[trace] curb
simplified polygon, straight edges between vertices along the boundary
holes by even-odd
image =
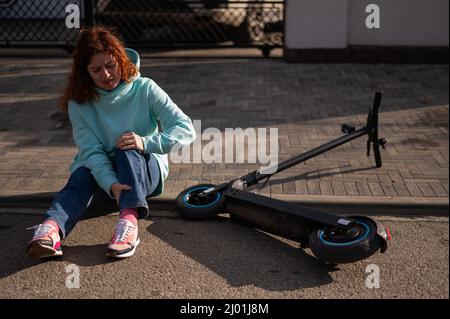
[[[273,198],[316,209],[345,214],[349,213],[353,214],[368,215],[374,216],[378,215],[389,216],[426,216],[449,217],[449,197],[431,197],[427,198],[407,197],[397,197],[345,196],[307,195],[289,195],[281,194],[272,196]],[[48,192],[44,193],[39,193],[9,196],[0,196],[0,208],[7,208],[8,210],[19,208],[47,209],[51,203],[56,194],[55,192]],[[149,206],[154,210],[174,211],[175,207],[175,199],[178,193],[168,193],[152,198]],[[95,204],[86,211],[89,215],[99,210],[112,212],[117,211],[117,206],[113,203],[101,203]],[[365,211],[360,211],[362,206]]]

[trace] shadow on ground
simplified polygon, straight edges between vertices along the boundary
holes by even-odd
[[[146,228],[149,233],[177,251],[165,248],[157,254],[165,254],[160,257],[182,268],[187,262],[202,265],[224,279],[232,287],[252,286],[271,291],[288,291],[326,285],[333,282],[330,273],[338,269],[333,266],[325,265],[298,247],[298,244],[273,237],[261,232],[232,223],[227,217],[221,217],[215,220],[202,222],[192,222],[177,218],[152,217],[152,223]],[[10,276],[32,267],[38,267],[44,262],[28,258],[25,254],[26,244],[32,234],[26,228],[40,222],[42,217],[38,215],[8,214],[0,214],[0,238],[5,244],[0,247],[0,279]],[[105,256],[106,244],[90,245],[91,237],[78,230],[70,236],[78,236],[70,239],[71,247],[63,245],[64,255],[55,262],[69,263],[81,266],[102,266],[117,262],[120,267],[123,262],[110,259]],[[139,256],[133,257],[136,263],[151,257],[154,253],[145,250],[149,243],[143,242],[140,247]],[[141,228],[141,239],[151,240],[145,232],[145,228]],[[128,259],[125,264],[133,263],[133,259]],[[95,230],[106,225],[96,225]],[[40,268],[35,268],[36,274],[40,273]],[[199,274],[191,274],[194,279]],[[83,234],[83,238],[78,238]]]
[[[200,119],[205,127],[211,126],[223,130],[230,127],[277,127],[289,124],[306,124],[311,121],[347,117],[352,119],[359,115],[365,116],[372,103],[375,89],[383,90],[382,112],[427,108],[435,106],[448,105],[448,65],[352,65],[300,64],[288,65],[280,61],[214,59],[147,60],[143,61],[141,68],[142,75],[154,79],[193,120]],[[16,141],[9,149],[36,146],[64,146],[73,145],[70,126],[67,117],[57,111],[57,102],[70,68],[70,60],[50,60],[41,66],[36,66],[34,60],[17,63],[4,63],[0,65],[0,116],[0,127],[5,139]],[[434,126],[425,116],[419,125]],[[389,127],[384,118],[381,127]],[[24,87],[24,77],[28,84]],[[33,135],[26,136],[32,130]],[[37,120],[41,125],[35,126]]]
[[[322,263],[299,247],[298,243],[291,242],[232,222],[227,217],[219,216],[217,220],[203,221],[190,221],[182,219],[169,219],[153,218],[155,222],[150,225],[147,230],[186,256],[203,265],[227,281],[231,287],[253,286],[272,291],[287,291],[320,286],[330,284],[332,279],[329,273],[338,269],[333,266]]]

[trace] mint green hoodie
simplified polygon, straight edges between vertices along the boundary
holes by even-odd
[[[132,131],[142,137],[145,153],[154,154],[158,162],[161,173],[161,182],[154,195],[162,194],[164,181],[167,177],[169,170],[168,159],[167,155],[175,144],[187,145],[193,142],[196,136],[192,122],[159,86],[151,79],[138,75],[132,78],[130,83],[123,82],[112,91],[107,91],[97,88],[99,95],[98,100],[80,104],[71,100],[68,107],[69,116],[73,129],[73,137],[79,152],[75,157],[70,168],[71,173],[83,166],[89,169],[100,187],[111,197],[110,189],[112,184],[119,182],[112,164],[116,150],[116,143],[120,136],[127,131]],[[140,62],[138,53],[131,49],[126,49],[129,58],[139,70]],[[160,123],[161,132],[158,129],[157,119]]]

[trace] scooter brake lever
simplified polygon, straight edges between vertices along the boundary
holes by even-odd
[[[382,148],[385,149],[385,144],[386,146],[387,142],[386,138],[380,138],[380,140],[379,138],[377,142],[380,146],[381,145]]]

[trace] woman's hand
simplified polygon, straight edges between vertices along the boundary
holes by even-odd
[[[119,201],[121,193],[124,190],[130,190],[133,188],[130,186],[125,184],[115,183],[111,185],[111,192],[112,192],[117,203],[119,204]]]
[[[141,137],[133,132],[127,132],[122,135],[118,140],[116,144],[116,148],[122,150],[136,149],[137,150],[141,152],[144,152],[143,142]]]

